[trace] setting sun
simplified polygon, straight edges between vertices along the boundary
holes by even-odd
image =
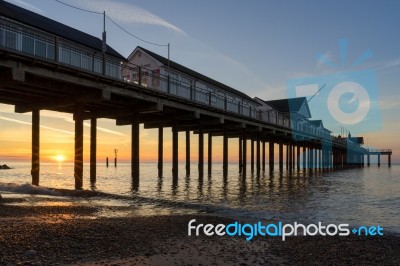
[[[58,155],[53,158],[58,162],[63,162],[65,159],[66,158],[62,155]]]

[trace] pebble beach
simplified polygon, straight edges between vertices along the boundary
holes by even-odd
[[[23,204],[24,199],[3,195],[0,205],[0,265],[317,265],[321,264],[328,265],[400,265],[400,237],[390,234],[374,238],[349,236],[345,237],[291,237],[284,241],[278,238],[257,237],[250,241],[237,237],[210,237],[202,236],[196,237],[187,235],[187,226],[190,219],[195,219],[200,223],[228,223],[233,220],[208,214],[184,215],[159,215],[128,217],[110,217],[98,216],[99,208],[76,204],[56,204],[28,206]]]

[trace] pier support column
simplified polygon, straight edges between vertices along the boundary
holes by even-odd
[[[198,140],[198,167],[199,179],[202,179],[204,174],[204,137],[203,126],[201,126],[199,127]]]
[[[226,178],[228,174],[228,136],[226,130],[224,130],[223,141],[223,177]]]
[[[96,182],[96,165],[97,145],[97,119],[95,118],[91,118],[90,139],[90,182],[93,186]]]
[[[259,176],[261,171],[261,158],[260,158],[261,156],[260,151],[261,153],[260,140],[259,135],[257,135],[256,140],[256,149],[257,147],[256,156],[256,166],[257,176]]]
[[[379,168],[381,164],[380,157],[381,157],[379,153],[378,156],[378,166]]]
[[[303,170],[306,169],[307,159],[306,157],[307,149],[305,145],[303,147],[303,152],[302,156],[303,164],[302,162],[303,166]]]
[[[175,121],[173,122],[172,131],[172,173],[174,181],[174,185],[176,180],[177,182],[178,174],[178,136],[177,121]]]
[[[391,167],[391,154],[388,154],[388,167]]]
[[[265,152],[265,141],[262,141],[262,171],[265,172],[266,163]]]
[[[242,177],[245,177],[247,172],[246,173],[247,169],[247,137],[245,132],[243,132],[242,143],[243,147],[242,145],[243,152],[242,159]]]
[[[297,145],[297,151],[296,158],[297,166],[297,170],[300,170],[300,147],[301,149],[300,145]]]
[[[314,164],[314,154],[313,149],[311,146],[309,149],[309,156],[310,154],[309,163],[309,168],[312,169],[313,169],[314,165],[313,162]]]
[[[163,127],[159,127],[158,130],[158,176],[159,178],[163,177]]]
[[[318,150],[319,160],[319,168],[322,169],[323,168],[322,163],[322,149],[320,149]]]
[[[370,155],[368,152],[367,157],[367,165],[369,168],[370,164]]]
[[[286,169],[288,169],[289,165],[289,159],[290,161],[289,157],[290,159],[289,153],[290,153],[289,149],[290,145],[289,142],[286,146]]]
[[[283,143],[282,139],[280,139],[279,144],[279,170],[282,171],[283,171]]]
[[[253,175],[254,171],[254,139],[252,136],[251,141],[251,172]]]
[[[274,169],[274,142],[271,138],[269,141],[269,169],[271,173]]]
[[[139,164],[140,164],[139,153],[139,119],[138,114],[136,114],[133,119],[132,123],[131,138],[132,138],[131,143],[131,165],[132,185],[133,190],[137,190],[139,186],[140,171]]]
[[[238,157],[239,163],[238,161],[239,167],[239,173],[241,174],[243,170],[243,138],[241,137],[238,138],[238,142],[239,148],[238,146],[239,151],[237,152],[239,152]]]
[[[84,104],[82,103],[76,103],[75,106],[74,115],[73,115],[75,123],[75,150],[74,167],[75,189],[82,189],[83,183],[83,122]]]
[[[190,130],[186,130],[185,134],[186,140],[185,139],[186,143],[186,163],[185,167],[186,173],[186,177],[189,177],[191,172],[190,165],[190,134]]]
[[[39,185],[40,167],[40,111],[35,109],[32,113],[32,158],[31,162],[32,166],[31,170],[32,180],[32,185],[36,185],[37,186]]]
[[[211,177],[212,173],[212,133],[208,133],[208,177]]]

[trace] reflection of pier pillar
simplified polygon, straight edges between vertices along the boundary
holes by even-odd
[[[172,131],[172,171],[174,184],[176,183],[178,176],[178,136],[177,121],[175,121],[173,122]]]
[[[281,172],[283,169],[283,143],[282,139],[280,139],[279,144],[279,168]]]
[[[208,176],[211,177],[212,173],[212,133],[208,133]]]
[[[203,178],[204,172],[204,137],[203,128],[201,125],[199,129],[198,140],[198,164],[199,178]]]
[[[186,130],[185,135],[186,157],[186,163],[185,167],[186,173],[186,177],[189,177],[190,175],[191,170],[190,167],[190,148],[190,130]]]
[[[40,111],[35,109],[32,113],[32,162],[31,160],[32,166],[31,172],[32,178],[32,185],[36,185],[37,186],[39,185],[40,165]]]
[[[254,171],[254,140],[252,136],[251,141],[251,172],[253,175]]]
[[[163,127],[159,127],[158,130],[158,177],[163,177]]]
[[[260,155],[261,157],[260,150],[261,152],[260,144],[260,140],[259,135],[257,135],[256,142],[257,149],[256,156],[256,168],[258,177],[260,175],[261,167],[261,160]]]
[[[97,119],[95,118],[91,118],[91,126],[90,130],[91,134],[90,135],[90,182],[91,184],[95,184],[96,182],[96,162],[97,138]]]
[[[138,189],[139,185],[139,175],[140,171],[139,166],[140,161],[139,158],[139,118],[137,114],[136,114],[132,122],[132,133],[131,139],[132,137],[131,146],[132,144],[131,151],[131,163],[132,183],[132,188],[136,190]]]
[[[381,161],[380,160],[381,158],[379,157],[381,157],[379,153],[378,156],[378,167],[380,167]]]
[[[83,183],[83,119],[84,107],[83,103],[78,103],[76,104],[75,105],[74,115],[75,125],[75,150],[74,169],[75,185],[75,189],[82,189]]]
[[[269,166],[270,172],[274,170],[274,142],[271,138],[269,141]]]
[[[388,154],[388,167],[391,167],[391,154]]]
[[[238,139],[239,148],[238,146],[239,150],[238,158],[239,160],[239,173],[242,173],[243,169],[243,148],[242,150],[243,146],[243,139],[244,138],[240,137]]]
[[[262,141],[262,171],[265,172],[266,163],[265,152],[265,141]]]
[[[228,174],[228,138],[226,130],[224,130],[223,141],[223,177],[226,178]]]

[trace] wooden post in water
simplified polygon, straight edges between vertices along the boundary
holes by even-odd
[[[297,166],[297,170],[300,170],[300,147],[301,149],[300,144],[298,144],[297,147],[297,154],[296,158]]]
[[[39,185],[40,167],[40,112],[39,110],[36,110],[32,111],[32,158],[31,162],[32,166],[31,172],[32,178],[32,185],[36,185],[37,186]]]
[[[159,127],[158,130],[158,176],[159,178],[163,177],[163,127]]]
[[[74,112],[73,117],[75,121],[75,152],[74,167],[75,189],[82,189],[83,185],[83,122],[84,104],[82,103],[76,103]]]
[[[286,169],[288,169],[289,165],[289,148],[290,144],[288,143],[286,146]]]
[[[93,117],[92,119],[91,117],[90,138],[90,182],[93,186],[96,182],[96,165],[97,145],[97,119]]]
[[[368,152],[367,157],[367,166],[370,167],[370,155]]]
[[[391,154],[388,154],[388,167],[391,167]]]
[[[380,156],[381,157],[379,153],[378,156],[378,167],[380,167],[381,163],[380,158],[381,160]]]
[[[266,159],[265,146],[266,145],[264,140],[263,142],[262,140],[262,171],[265,172],[266,163]]]
[[[140,168],[140,160],[139,155],[140,157],[139,148],[139,118],[137,114],[133,117],[132,123],[131,138],[132,138],[131,143],[131,168],[132,186],[133,190],[137,190],[139,186],[140,171],[139,166]]]
[[[302,157],[303,163],[302,161],[303,170],[306,169],[307,159],[306,157],[307,149],[305,144],[303,144],[303,152]]]
[[[224,128],[223,143],[223,177],[226,178],[228,174],[228,136],[226,131]]]
[[[190,177],[191,172],[190,165],[190,149],[191,151],[190,142],[190,130],[186,130],[185,134],[186,140],[186,164],[185,168],[186,172],[186,177]]]
[[[238,157],[239,163],[238,161],[239,167],[239,173],[241,174],[243,170],[243,139],[241,135],[238,139],[238,143],[239,147],[238,146],[239,151],[237,152],[239,152]]]
[[[274,169],[274,146],[275,144],[273,140],[271,138],[269,141],[269,169],[271,173]]]
[[[251,172],[253,175],[254,171],[254,139],[252,136],[251,141]]]
[[[172,131],[172,171],[174,182],[177,181],[178,175],[178,136],[177,121],[175,121],[173,122]]]
[[[242,142],[243,146],[242,165],[242,177],[245,177],[247,172],[247,138],[246,133],[247,132],[243,131],[243,137]]]
[[[199,128],[198,141],[198,165],[199,179],[202,179],[204,175],[204,137],[203,126],[200,126]]]
[[[211,177],[212,175],[212,134],[210,131],[208,134],[208,177]]]
[[[260,151],[261,153],[260,146],[260,138],[258,134],[257,133],[256,140],[256,144],[257,148],[256,155],[256,166],[257,176],[259,176],[261,171],[261,158],[260,158],[261,156]]]
[[[279,141],[279,170],[282,171],[283,171],[283,141],[281,138]]]

